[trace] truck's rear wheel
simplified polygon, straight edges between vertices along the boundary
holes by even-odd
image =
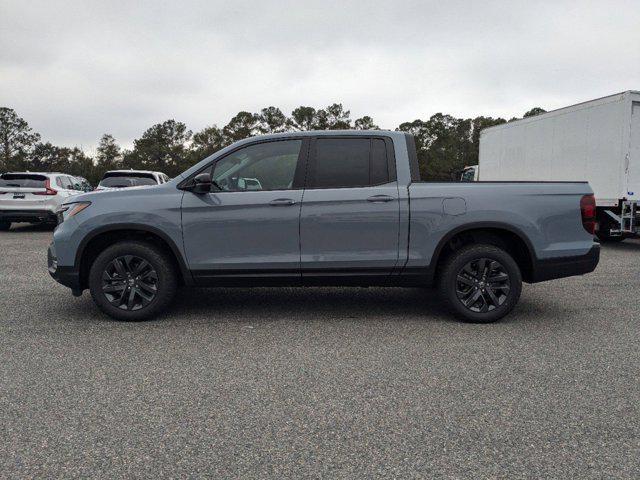
[[[11,226],[11,222],[0,222],[0,231],[6,231],[10,230]]]
[[[163,251],[148,243],[132,241],[126,241],[112,245],[100,253],[90,268],[89,279],[89,287],[93,300],[102,311],[115,319],[127,321],[138,321],[152,318],[167,308],[174,296],[177,286],[176,272],[171,260]]]
[[[454,252],[447,260],[442,269],[439,284],[440,293],[456,316],[467,322],[482,323],[488,323],[496,321],[508,314],[516,305],[520,297],[522,286],[521,273],[516,263],[508,253],[497,247],[490,245],[471,245]]]

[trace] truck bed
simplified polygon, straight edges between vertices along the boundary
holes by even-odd
[[[410,205],[408,267],[428,264],[444,238],[469,227],[506,229],[526,238],[537,260],[542,260],[563,257],[585,255],[593,246],[593,239],[586,235],[582,223],[579,206],[582,196],[593,193],[587,182],[488,182],[448,183],[414,182],[408,186]],[[550,217],[549,212],[556,212]]]

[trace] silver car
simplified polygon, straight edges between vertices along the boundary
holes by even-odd
[[[10,229],[12,223],[26,222],[33,223],[57,223],[56,210],[70,197],[83,192],[77,189],[75,177],[61,173],[25,172],[11,172],[0,175],[0,231],[6,231]]]

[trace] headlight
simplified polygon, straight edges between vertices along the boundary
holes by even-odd
[[[65,220],[71,217],[76,215],[91,205],[91,202],[77,202],[73,203],[69,203],[61,205],[56,212],[58,218],[58,222],[61,223]]]

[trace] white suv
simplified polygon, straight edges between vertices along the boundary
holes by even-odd
[[[76,180],[72,176],[60,173],[20,172],[13,172],[0,175],[0,231],[9,230],[12,222],[21,222],[38,223],[45,222],[57,224],[56,209],[69,197],[83,192],[76,190]]]
[[[166,183],[169,179],[167,175],[161,172],[138,170],[112,170],[105,173],[102,179],[95,190],[109,190],[119,188],[124,188],[142,186],[154,185]]]

